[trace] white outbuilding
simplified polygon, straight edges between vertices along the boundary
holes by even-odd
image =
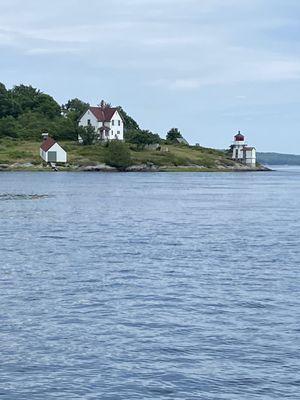
[[[40,155],[43,160],[47,163],[66,163],[67,161],[67,154],[65,150],[52,138],[45,134],[43,134],[43,142],[40,148]]]

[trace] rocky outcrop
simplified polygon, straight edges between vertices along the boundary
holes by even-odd
[[[95,165],[80,167],[79,166],[78,171],[91,172],[113,172],[117,171],[117,169],[106,164],[97,164],[99,165]]]
[[[159,167],[152,163],[146,163],[148,164],[143,164],[133,165],[127,168],[126,171],[127,172],[152,172],[159,171]]]

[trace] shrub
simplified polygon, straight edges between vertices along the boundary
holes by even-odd
[[[130,151],[126,144],[122,142],[117,140],[112,140],[114,141],[109,142],[108,146],[106,150],[106,154],[105,161],[107,164],[120,170],[124,170],[131,165],[131,158]]]
[[[95,139],[95,128],[91,125],[89,125],[85,127],[79,127],[78,129],[78,133],[82,140],[83,145],[91,145],[94,143]]]

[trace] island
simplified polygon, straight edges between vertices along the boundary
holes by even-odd
[[[98,107],[93,107],[77,98],[69,100],[66,104],[60,105],[50,96],[31,86],[21,85],[8,89],[0,83],[0,171],[18,170],[47,171],[53,170],[70,171],[100,171],[113,172],[117,171],[136,172],[166,171],[170,172],[239,171],[264,171],[268,169],[257,163],[248,164],[241,159],[235,159],[232,146],[227,150],[220,150],[204,147],[199,144],[190,145],[177,128],[171,128],[164,139],[157,134],[141,128],[137,122],[125,112],[121,106],[113,107],[102,100]],[[42,144],[45,139],[53,146],[55,142],[65,155],[62,163],[55,159],[46,158],[46,154],[50,147]],[[245,156],[249,148],[244,147]],[[244,146],[243,141],[237,142]]]

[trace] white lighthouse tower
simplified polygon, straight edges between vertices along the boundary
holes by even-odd
[[[256,164],[256,150],[254,147],[250,147],[246,144],[244,135],[242,135],[240,131],[239,131],[237,135],[234,136],[234,141],[232,147],[232,159],[235,159],[234,160],[242,163],[253,168],[255,168]]]
[[[241,161],[242,163],[244,156],[244,147],[246,146],[245,137],[238,130],[238,134],[234,136],[234,140],[232,148],[232,158],[237,161]]]

